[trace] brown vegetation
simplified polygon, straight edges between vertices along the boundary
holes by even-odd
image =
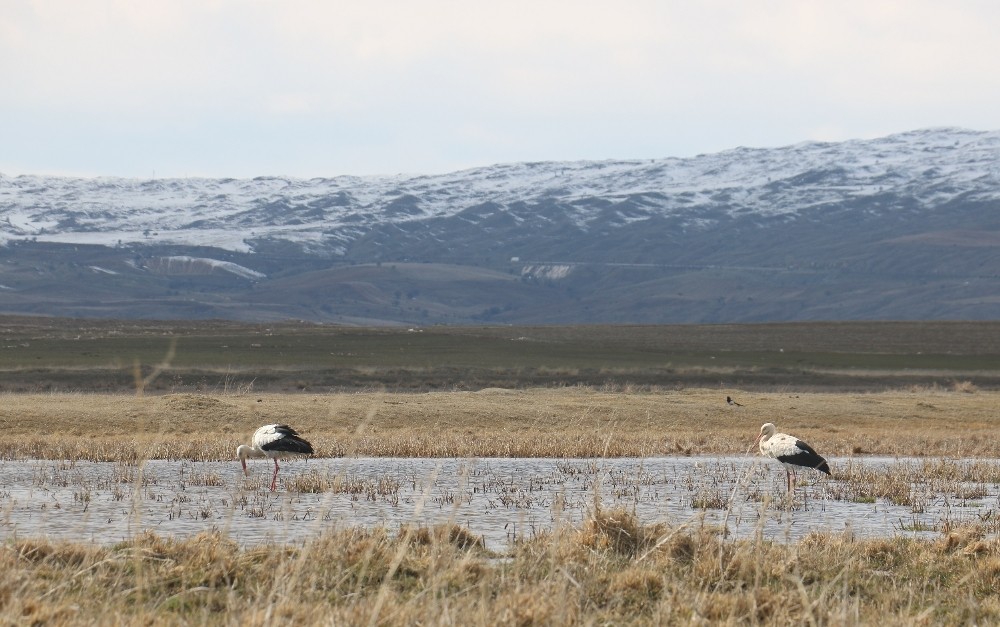
[[[826,456],[889,455],[1000,457],[1000,412],[1000,393],[939,388],[856,394],[802,393],[762,393],[726,390],[687,390],[571,387],[555,389],[508,390],[488,389],[476,392],[286,394],[171,394],[160,396],[61,394],[0,396],[0,457],[14,458],[85,459],[100,461],[167,459],[226,460],[261,424],[289,422],[313,443],[319,456],[488,457],[639,457],[672,454],[745,453],[763,422],[775,422],[780,430],[795,434]],[[737,396],[743,407],[726,405],[726,394]]]
[[[976,526],[962,527],[932,542],[893,538],[860,541],[844,535],[812,535],[794,546],[758,540],[725,541],[708,529],[639,524],[627,510],[597,512],[584,527],[543,535],[516,545],[508,557],[495,557],[460,527],[333,530],[299,547],[271,545],[242,549],[219,533],[203,534],[181,542],[146,533],[129,542],[109,547],[21,539],[0,546],[0,621],[9,624],[320,624],[451,624],[476,625],[667,624],[985,624],[1000,621],[1000,540],[989,538]]]
[[[1000,621],[1000,546],[992,513],[944,527],[934,541],[893,538],[858,540],[847,534],[813,534],[791,545],[758,539],[728,539],[697,522],[685,525],[641,524],[628,508],[594,512],[582,525],[539,533],[499,556],[485,549],[481,540],[463,527],[338,528],[299,545],[240,546],[219,532],[179,540],[145,533],[124,544],[101,546],[18,537],[0,545],[0,623],[164,623],[267,624],[277,622],[363,624],[814,624],[990,623]],[[999,457],[997,394],[958,386],[863,394],[572,387],[549,389],[394,394],[379,392],[323,394],[7,395],[0,397],[0,457],[36,457],[117,461],[122,484],[138,481],[132,463],[151,458],[229,459],[256,427],[269,422],[290,422],[315,444],[319,455],[504,456],[645,456],[667,454],[745,453],[763,421],[774,421],[829,456],[876,454],[928,456],[920,466],[893,465],[878,471],[842,463],[829,489],[831,498],[859,501],[885,499],[919,508],[923,482],[961,498],[959,491],[998,481],[997,465],[987,461],[955,464],[939,456]],[[288,477],[285,489],[297,492],[350,492],[392,499],[400,486],[385,481],[357,481],[307,472]],[[191,476],[192,482],[217,483],[218,476]],[[740,400],[742,408],[725,404],[727,393]],[[724,507],[707,501],[693,507]]]

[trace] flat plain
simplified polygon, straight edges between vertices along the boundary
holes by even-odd
[[[827,390],[844,391],[897,389],[909,386],[932,387],[966,381],[981,389],[1000,389],[1000,322],[881,322],[714,325],[527,327],[463,327],[357,328],[294,322],[251,324],[216,321],[112,321],[0,316],[0,391],[27,392],[74,391],[97,392],[227,392],[237,390],[286,392],[372,389],[398,391],[628,385],[633,387]]]

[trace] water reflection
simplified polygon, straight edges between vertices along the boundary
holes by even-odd
[[[857,537],[936,534],[946,524],[992,517],[1000,491],[1000,464],[980,460],[961,463],[994,465],[975,485],[911,481],[910,500],[872,496],[841,481],[801,475],[793,502],[785,499],[785,474],[775,462],[755,457],[660,457],[639,459],[430,459],[362,458],[318,459],[283,464],[277,493],[268,491],[272,466],[265,460],[253,465],[251,478],[244,478],[236,462],[150,461],[138,467],[107,463],[32,460],[0,462],[0,537],[32,536],[114,543],[148,529],[162,535],[185,537],[205,530],[220,529],[244,546],[268,542],[300,542],[331,527],[357,526],[397,528],[402,524],[456,523],[483,537],[489,548],[503,550],[511,541],[581,523],[595,507],[625,507],[646,523],[723,526],[732,537],[758,535],[782,541],[795,540],[813,531],[850,533]],[[921,460],[857,458],[831,461],[834,467],[860,472],[927,463]]]

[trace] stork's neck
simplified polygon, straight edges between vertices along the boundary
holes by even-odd
[[[265,453],[261,450],[255,447],[246,445],[240,445],[237,449],[237,457],[240,459],[246,459],[247,457],[260,458],[266,457]]]

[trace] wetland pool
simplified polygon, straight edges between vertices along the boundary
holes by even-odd
[[[456,524],[483,538],[487,548],[498,551],[535,534],[579,526],[596,507],[628,509],[644,523],[723,526],[730,537],[762,536],[779,541],[795,541],[812,532],[847,533],[859,537],[906,535],[931,538],[955,523],[990,520],[1000,508],[1000,463],[996,460],[930,460],[936,467],[935,476],[958,474],[958,479],[921,479],[927,458],[831,458],[835,479],[800,470],[794,500],[786,499],[785,474],[779,463],[754,456],[667,456],[632,459],[444,458],[327,458],[282,462],[277,491],[269,492],[273,464],[268,460],[250,460],[251,475],[244,478],[238,462],[148,461],[138,465],[60,460],[0,460],[0,538],[33,537],[112,544],[148,530],[162,536],[184,538],[203,531],[220,530],[244,547],[267,543],[301,543],[331,528],[415,525]],[[870,488],[884,477],[910,484],[900,487],[906,497],[872,496]],[[961,469],[976,465],[986,469],[970,482]]]

